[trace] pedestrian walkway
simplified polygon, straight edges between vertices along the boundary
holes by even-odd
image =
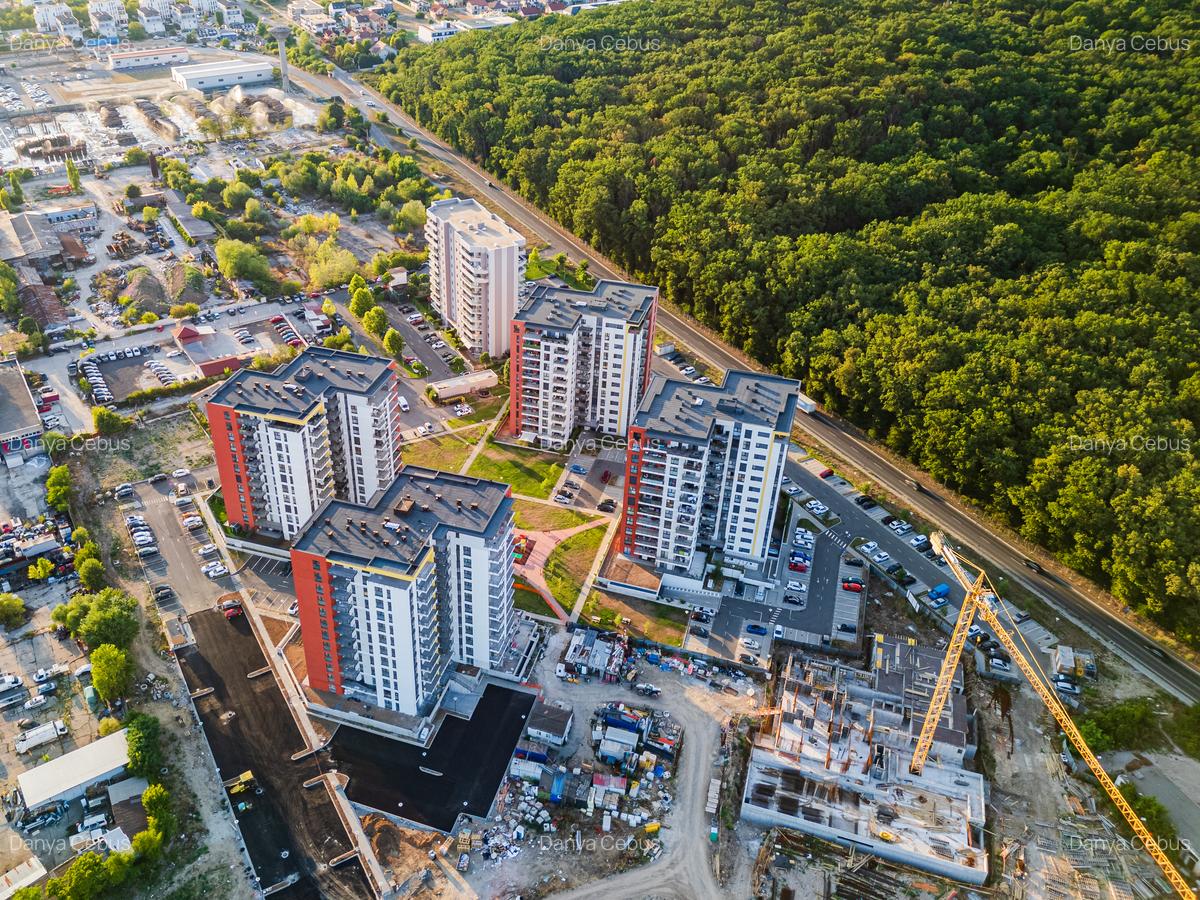
[[[515,567],[524,580],[543,597],[561,622],[565,623],[574,619],[554,597],[544,577],[545,568],[551,553],[555,548],[578,533],[604,525],[604,519],[584,523],[570,528],[547,532],[525,531],[533,542],[534,546],[525,562]],[[585,584],[585,589],[590,582],[590,578]]]

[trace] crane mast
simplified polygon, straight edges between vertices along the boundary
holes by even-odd
[[[980,566],[978,577],[971,578],[941,533],[936,533],[931,539],[935,549],[945,560],[966,594],[950,639],[910,765],[911,774],[920,774],[926,762],[953,683],[953,679],[972,624],[977,616],[988,625],[1065,734],[1079,756],[1083,759],[1106,793],[1179,896],[1185,900],[1197,900],[1196,895],[1098,761],[1043,673],[1021,650],[992,607],[1002,609],[1002,601]]]

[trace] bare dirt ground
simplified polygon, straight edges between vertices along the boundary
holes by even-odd
[[[553,677],[553,668],[564,646],[565,634],[555,633],[538,672],[547,701],[566,700],[574,705],[576,723],[572,733],[571,762],[592,758],[585,730],[594,708],[614,699],[668,710],[684,728],[683,749],[669,788],[674,802],[659,834],[665,849],[655,861],[632,868],[620,840],[630,835],[615,828],[609,835],[599,834],[599,815],[578,823],[593,840],[584,842],[582,853],[556,839],[570,833],[569,813],[559,815],[566,826],[544,840],[528,839],[518,856],[498,862],[472,864],[470,883],[482,897],[521,897],[618,898],[624,897],[709,898],[749,896],[748,885],[735,882],[722,886],[716,881],[708,832],[710,821],[703,811],[710,778],[720,774],[716,762],[722,724],[734,714],[747,712],[756,706],[762,690],[753,698],[714,692],[696,679],[644,665],[642,679],[651,680],[663,690],[660,697],[645,701],[616,685],[597,683],[571,684]]]
[[[91,476],[90,482],[78,483],[77,496],[89,496],[92,490],[109,490],[119,483],[141,480],[159,472],[170,472],[179,467],[199,468],[212,462],[211,444],[207,435],[189,412],[158,420],[112,439],[112,448],[87,453],[78,457],[83,464],[80,468]]]
[[[399,892],[401,896],[420,885],[420,896],[450,897],[461,896],[457,888],[450,884],[437,863],[430,859],[429,854],[446,839],[440,833],[411,828],[405,828],[378,814],[368,814],[361,818],[363,829],[379,861],[392,879],[404,885]]]

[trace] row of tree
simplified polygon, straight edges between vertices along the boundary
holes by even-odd
[[[386,94],[593,245],[738,348],[803,383],[806,391],[1044,546],[1195,646],[1200,646],[1200,467],[1194,451],[1200,412],[1200,161],[1200,56],[1178,43],[1200,30],[1197,7],[1166,3],[1114,6],[1094,0],[999,0],[984,7],[885,0],[865,6],[845,0],[708,4],[659,0],[546,19],[401,52],[380,80]],[[1149,35],[1162,41],[1141,53],[1076,48],[1080,36]]]

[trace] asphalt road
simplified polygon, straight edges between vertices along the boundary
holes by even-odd
[[[1170,693],[1189,702],[1200,702],[1200,670],[1162,649],[1127,620],[1081,590],[1055,577],[1042,576],[1024,568],[1027,553],[939,488],[916,490],[908,483],[912,476],[860,436],[850,425],[821,412],[799,416],[797,426],[897,499],[901,505],[938,524],[952,540],[972,549],[1021,586],[1105,644]],[[416,139],[420,147],[510,219],[550,243],[550,254],[560,250],[590,261],[590,272],[595,276],[625,280],[627,276],[595,251],[457,153],[376,92],[355,83],[346,72],[334,70],[340,94],[369,117],[379,109],[387,110],[390,120]],[[661,306],[657,324],[712,364],[724,368],[758,368],[724,343],[709,337],[696,324]],[[1048,569],[1056,566],[1043,554],[1037,560]],[[397,146],[389,136],[380,134],[387,144]],[[374,101],[375,107],[366,107],[368,97]],[[921,483],[932,484],[927,475]]]

